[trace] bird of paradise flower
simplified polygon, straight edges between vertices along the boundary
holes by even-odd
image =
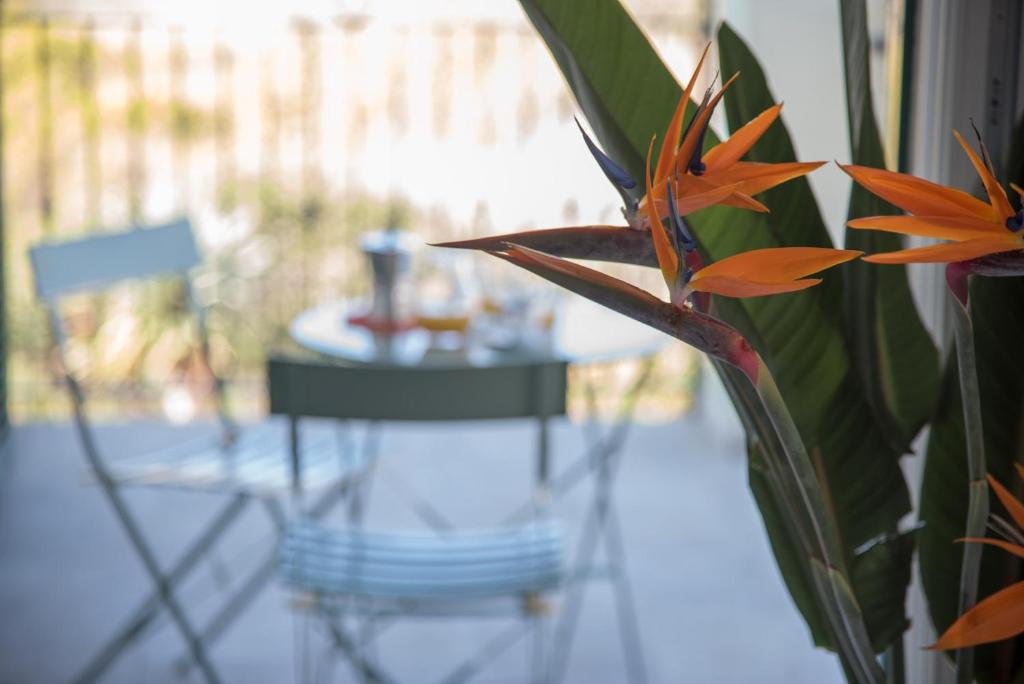
[[[854,229],[883,231],[947,240],[939,244],[865,256],[865,260],[880,264],[947,263],[947,280],[953,292],[964,306],[967,301],[966,277],[971,274],[994,276],[1024,275],[1024,210],[1014,210],[1005,191],[996,178],[989,154],[982,143],[980,157],[965,141],[958,131],[954,131],[955,137],[968,156],[986,191],[989,201],[985,202],[959,189],[942,186],[908,174],[854,165],[840,166],[856,182],[874,194],[905,211],[908,215],[864,217],[849,221],[848,225]],[[1011,184],[1018,195],[1024,198],[1024,190]]]
[[[1015,211],[997,178],[989,155],[976,129],[981,156],[970,147],[956,130],[953,134],[969,158],[985,189],[988,203],[955,188],[944,187],[914,176],[859,166],[841,166],[859,185],[903,210],[909,215],[856,218],[847,223],[851,228],[877,230],[942,239],[943,243],[866,256],[865,260],[882,264],[945,263],[946,282],[959,306],[953,307],[957,362],[964,419],[968,494],[968,506],[964,537],[977,542],[984,532],[989,506],[986,478],[1009,509],[1004,491],[987,474],[982,412],[970,311],[968,279],[972,275],[997,276],[1024,276],[1024,211]],[[960,618],[935,648],[957,648],[957,681],[972,681],[974,660],[969,648],[978,642],[964,635],[989,635],[1001,633],[995,626],[1014,612],[1002,609],[1003,598],[992,597],[976,604],[982,545],[969,544],[964,548],[960,574],[959,605]],[[1024,599],[1024,586],[1004,595]],[[1024,193],[1018,186],[1012,186],[1022,198]]]
[[[964,648],[1008,639],[1024,632],[1024,580],[1011,585],[989,596],[957,619],[929,649],[944,650]],[[1024,559],[1024,504],[994,478],[989,475],[988,482],[1012,519],[1015,526],[997,516],[993,516],[993,527],[1001,532],[1006,539],[982,538],[965,538],[958,541],[975,544],[984,544],[997,547]],[[1024,466],[1015,463],[1018,474],[1024,479]]]
[[[584,140],[601,169],[622,197],[627,226],[585,226],[530,231],[450,243],[441,246],[484,250],[574,292],[663,331],[720,360],[739,368],[754,387],[782,447],[782,454],[768,454],[775,497],[788,522],[795,543],[807,556],[814,590],[844,665],[858,681],[880,681],[882,677],[856,598],[852,594],[836,528],[801,437],[770,372],[755,348],[733,327],[710,314],[710,296],[753,297],[791,292],[814,286],[822,280],[805,277],[862,255],[860,251],[810,247],[789,247],[751,250],[705,265],[682,216],[714,204],[729,204],[759,211],[768,209],[749,196],[817,168],[821,163],[757,164],[739,161],[779,114],[779,106],[772,107],[722,143],[702,155],[704,137],[713,111],[735,76],[716,93],[709,88],[684,129],[684,114],[701,65],[697,67],[673,115],[656,162],[652,164],[654,139],[647,154],[644,196],[635,198],[637,182],[583,132]],[[561,257],[618,261],[659,267],[669,290],[668,303],[635,286]]]

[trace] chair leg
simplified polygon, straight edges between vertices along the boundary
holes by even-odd
[[[277,563],[277,551],[272,551],[228,599],[214,616],[209,621],[200,635],[204,643],[210,644],[214,643],[252,602],[265,585],[273,578]],[[179,674],[186,675],[195,662],[187,655],[183,655],[177,661],[175,666]]]
[[[358,626],[358,632],[355,645],[359,658],[368,659],[367,655],[375,651],[376,641],[371,637],[376,631],[375,617],[374,619],[372,608],[357,618]],[[372,684],[372,681],[364,671],[362,674],[362,680],[364,684]],[[374,662],[380,662],[375,653],[371,657]]]
[[[653,370],[654,362],[653,356],[644,363],[637,378],[633,381],[620,401],[616,421],[602,437],[596,429],[597,408],[595,388],[589,378],[585,384],[592,422],[588,436],[596,475],[594,498],[582,531],[563,613],[556,627],[552,650],[553,666],[549,669],[550,681],[558,683],[565,677],[572,640],[582,603],[586,577],[580,576],[592,570],[598,542],[603,539],[608,563],[615,569],[612,576],[620,633],[630,682],[642,684],[647,681],[635,611],[624,568],[625,559],[624,546],[612,503],[612,490],[622,448],[628,433],[637,401]]]
[[[621,638],[629,680],[632,684],[646,684],[647,675],[635,606],[625,566],[626,561],[624,544],[617,517],[612,510],[608,510],[605,521],[605,545],[607,558],[613,569],[612,579]]]
[[[343,653],[361,681],[377,684],[393,684],[394,680],[363,655],[363,650],[357,641],[351,637],[337,619],[319,600],[317,608],[328,627],[334,645]]]
[[[127,646],[135,640],[142,636],[160,612],[161,598],[155,591],[135,613],[133,618],[118,632],[81,672],[74,681],[79,684],[84,684],[95,681],[112,665]],[[236,495],[229,503],[211,522],[206,529],[181,556],[166,576],[166,581],[170,590],[182,580],[245,508],[249,501],[247,495]]]
[[[531,680],[536,684],[547,684],[548,680],[547,657],[546,641],[547,637],[547,617],[542,614],[536,614],[530,617],[533,635],[530,651]]]
[[[549,680],[557,684],[563,681],[568,664],[573,637],[581,608],[587,579],[583,574],[584,569],[589,571],[596,551],[599,533],[596,509],[591,509],[585,523],[577,549],[576,557],[573,566],[573,575],[568,578],[569,585],[561,615],[555,627],[551,651],[552,659],[549,669]]]
[[[201,637],[204,643],[213,644],[252,602],[267,583],[273,578],[277,563],[277,550],[275,546],[258,566],[232,594],[202,630]],[[286,524],[286,517],[281,505],[276,499],[265,498],[262,501],[273,526],[275,535],[281,535]],[[195,662],[187,655],[181,655],[174,664],[178,673],[183,676],[189,672]]]
[[[501,632],[487,643],[476,656],[466,661],[441,680],[441,684],[460,684],[468,680],[487,664],[513,645],[520,639],[524,637],[531,626],[531,620],[520,620],[507,629]]]
[[[101,483],[117,514],[127,534],[155,585],[158,596],[178,628],[189,649],[190,654],[200,669],[205,680],[210,684],[219,684],[220,679],[210,660],[202,643],[183,610],[173,595],[171,584],[162,573],[156,558],[127,507],[125,502],[113,483],[108,478],[100,478]]]

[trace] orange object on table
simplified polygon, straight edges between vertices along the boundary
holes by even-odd
[[[458,332],[463,333],[468,329],[470,318],[466,315],[439,315],[419,314],[416,318],[416,323],[421,327],[431,332]]]

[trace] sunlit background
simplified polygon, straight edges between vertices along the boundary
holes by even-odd
[[[25,248],[42,240],[191,215],[208,267],[199,282],[200,295],[212,305],[215,361],[231,376],[235,408],[251,416],[261,409],[259,368],[268,345],[283,338],[288,320],[318,300],[363,294],[367,275],[356,237],[366,230],[396,224],[430,241],[545,226],[618,222],[618,200],[590,159],[572,120],[578,111],[548,53],[514,2],[396,2],[202,3],[7,2],[3,36],[6,217],[10,411],[14,420],[62,415],[66,405],[49,372],[44,313],[34,300]],[[717,21],[729,20],[763,60],[801,159],[844,159],[849,155],[844,129],[837,4],[740,0],[639,1],[628,4],[678,78],[689,73]],[[190,331],[175,324],[180,294],[159,287],[139,300],[115,293],[104,298],[108,323],[99,328],[86,305],[74,320],[73,356],[101,360],[85,369],[90,382],[112,384],[102,393],[146,411],[159,406],[173,419],[192,415],[190,386],[202,385],[202,373],[186,353]],[[663,355],[659,386],[647,396],[647,419],[669,418],[692,404],[696,374],[694,356],[677,347]],[[838,231],[845,214],[847,180],[830,167],[810,177],[828,225]],[[873,3],[877,102],[886,112],[886,33],[887,3]],[[654,290],[661,286],[649,273],[618,272]],[[176,376],[171,385],[151,381]]]

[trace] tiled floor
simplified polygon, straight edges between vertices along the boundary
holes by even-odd
[[[637,428],[630,438],[617,490],[650,682],[839,682],[839,667],[831,654],[815,651],[779,577],[749,492],[739,439],[716,439],[692,417],[670,425]],[[16,427],[6,463],[0,469],[0,683],[68,682],[149,589],[142,568],[99,489],[89,483],[73,432],[68,425],[37,425]],[[371,522],[402,525],[412,517],[394,477],[398,475],[436,503],[455,522],[495,521],[528,491],[530,433],[525,425],[477,424],[462,427],[394,428],[385,433],[383,466],[371,503]],[[289,595],[275,581],[211,651],[225,682],[296,682],[295,635],[306,623],[289,610]],[[380,655],[400,682],[433,681],[502,625],[476,621],[403,623],[387,631],[380,642]],[[572,682],[623,682],[626,678],[608,585],[594,584],[589,588],[566,679]],[[271,547],[273,539],[265,517],[253,506],[219,552],[185,587],[185,601],[197,622],[210,614],[220,592]],[[130,494],[131,502],[165,564],[221,502],[213,495],[137,490]],[[128,683],[200,681],[195,674],[182,679],[171,666],[183,646],[166,620],[122,658],[103,681]],[[103,427],[100,440],[118,453],[177,440],[180,428],[137,422]],[[489,682],[525,682],[527,658],[521,646],[511,650],[478,680]],[[578,427],[565,423],[554,433],[559,466],[578,453],[582,441]],[[583,485],[558,505],[557,513],[570,527],[579,523],[591,490]],[[312,667],[325,671],[329,650],[313,623],[308,650]],[[322,681],[355,681],[343,660]]]

